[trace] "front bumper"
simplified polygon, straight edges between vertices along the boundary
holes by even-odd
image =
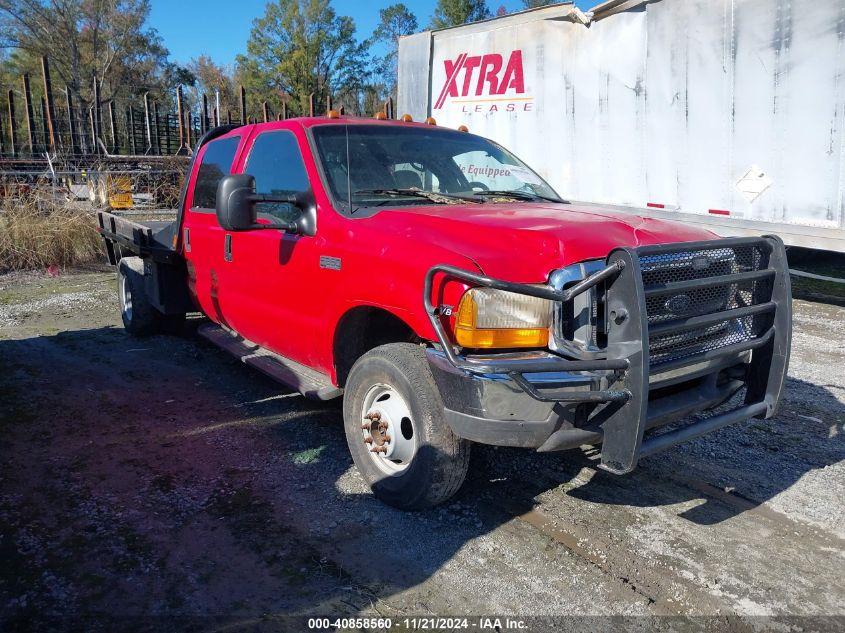
[[[604,268],[567,289],[544,288],[495,280],[448,266],[433,267],[427,276],[425,304],[442,346],[428,351],[428,358],[446,408],[446,419],[457,435],[480,443],[535,448],[541,451],[563,450],[585,444],[602,444],[602,468],[618,474],[630,472],[641,457],[730,424],[754,417],[767,418],[774,415],[786,375],[791,334],[791,303],[785,249],[777,237],[731,239],[619,249],[609,255]],[[607,341],[602,354],[588,358],[566,358],[553,353],[458,355],[450,342],[438,310],[431,302],[433,277],[439,273],[475,284],[566,302],[592,289],[601,289]],[[668,432],[648,433],[652,429],[720,406],[744,389],[744,403]],[[680,317],[659,306],[694,303],[701,297],[709,298],[696,313]],[[732,297],[745,293],[743,302],[731,300],[714,310],[713,288]],[[736,253],[754,252],[753,265],[736,265]],[[732,265],[723,268],[729,252]]]

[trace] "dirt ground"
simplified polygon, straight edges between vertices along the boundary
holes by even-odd
[[[461,615],[542,616],[530,630],[620,630],[622,621],[642,629],[843,630],[845,621],[845,307],[796,300],[793,354],[785,400],[776,419],[736,425],[643,461],[633,474],[619,478],[596,469],[595,450],[553,454],[475,446],[469,481],[451,504],[425,513],[400,513],[375,501],[351,464],[336,403],[318,404],[291,393],[190,333],[199,320],[189,321],[183,336],[130,339],[120,327],[113,272],[92,271],[59,275],[13,274],[0,279],[0,630],[307,630],[284,616],[382,616],[401,623],[406,616]]]

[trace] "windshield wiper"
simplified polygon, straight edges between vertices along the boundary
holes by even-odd
[[[519,191],[505,190],[487,190],[483,191],[477,191],[473,193],[473,195],[483,197],[489,196],[494,197],[507,197],[522,200],[532,201],[541,200],[558,203],[566,203],[562,199],[545,196],[539,194]]]
[[[382,189],[364,189],[355,191],[355,195],[362,194],[373,194],[393,196],[408,196],[424,198],[439,204],[452,204],[456,201],[477,203],[481,201],[466,197],[449,194],[445,194],[412,188],[384,188]]]

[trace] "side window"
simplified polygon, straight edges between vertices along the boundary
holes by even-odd
[[[198,172],[190,208],[195,209],[212,210],[216,209],[216,196],[218,183],[225,176],[229,174],[240,142],[240,136],[235,136],[212,141],[207,144]]]
[[[286,196],[309,190],[310,184],[297,141],[293,133],[284,130],[261,133],[256,139],[250,152],[244,172],[254,176],[256,181],[256,193],[268,195]],[[259,203],[257,207],[258,217],[280,222],[292,222],[300,215],[299,208],[287,203]]]

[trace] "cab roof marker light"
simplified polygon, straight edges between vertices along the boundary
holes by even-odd
[[[661,203],[648,202],[646,205],[647,207],[652,208],[662,209],[665,208],[665,204]]]
[[[377,111],[374,115],[375,120],[386,120],[387,116],[385,112],[381,111]]]
[[[432,117],[427,117],[424,122],[425,123],[429,125],[436,126],[437,124],[436,120]]]
[[[468,127],[465,125],[461,125],[456,129],[461,132],[468,133],[469,131]]]
[[[403,122],[413,122],[413,117],[409,114],[403,114],[401,118],[402,123]]]
[[[715,209],[709,209],[708,212],[710,214],[724,216],[730,216],[731,212],[729,210]]]
[[[339,119],[340,115],[338,111],[334,110],[329,110],[328,114],[327,115],[329,119]]]

